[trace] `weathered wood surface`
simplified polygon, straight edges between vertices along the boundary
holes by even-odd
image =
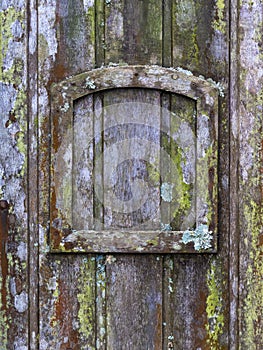
[[[29,343],[28,337],[29,325],[28,309],[29,301],[29,268],[27,251],[28,239],[28,228],[27,177],[27,90],[28,86],[27,71],[27,20],[26,3],[22,1],[1,1],[0,10],[0,88],[0,199],[1,222],[0,229],[1,250],[0,265],[0,349],[28,349]]]
[[[261,1],[250,2],[245,0],[239,8],[239,25],[238,29],[239,37],[239,66],[235,68],[234,82],[238,80],[238,90],[234,92],[234,99],[237,93],[239,105],[232,121],[232,142],[236,144],[239,166],[238,179],[239,189],[238,211],[239,217],[239,249],[239,288],[238,292],[239,296],[240,328],[240,348],[244,349],[249,348],[257,350],[263,347],[263,302],[263,285],[262,281],[263,273],[263,200],[263,141],[263,125],[262,104],[263,100],[262,57],[262,36],[261,32],[263,17],[263,5]]]
[[[108,252],[166,252],[215,251],[217,238],[217,217],[218,197],[217,193],[218,135],[218,93],[215,83],[207,81],[176,69],[153,66],[125,66],[96,69],[73,77],[52,86],[51,127],[51,195],[51,214],[50,221],[51,247],[53,251]],[[104,209],[101,219],[94,215],[98,201]],[[169,105],[163,106],[162,101],[164,92],[171,100]],[[121,231],[127,228],[128,232],[107,232],[117,228]],[[96,232],[97,221],[103,226]],[[191,242],[195,241],[195,245],[187,245],[187,239]],[[161,229],[170,233],[153,232]],[[95,107],[99,101],[99,108]]]
[[[207,7],[205,1],[198,5],[193,2],[165,2],[153,0],[148,2],[142,1],[135,2],[133,7],[126,1],[109,1],[103,5],[99,0],[95,4],[95,23],[93,28],[94,3],[74,2],[74,6],[69,2],[59,2],[57,6],[53,5],[49,10],[53,15],[53,24],[49,23],[49,35],[53,38],[64,37],[66,28],[72,28],[67,41],[58,39],[56,59],[49,53],[41,35],[39,51],[47,53],[40,67],[44,88],[49,87],[48,82],[58,82],[67,77],[80,73],[97,66],[115,63],[157,65],[180,66],[193,71],[196,76],[202,75],[224,83],[228,57],[227,46],[227,12],[222,4]],[[227,249],[228,241],[227,220],[228,216],[227,199],[228,188],[220,183],[220,196],[225,202],[221,215],[220,229],[221,239],[221,253],[217,258],[199,259],[195,262],[197,269],[188,267],[187,261],[173,257],[151,256],[121,257],[121,266],[118,256],[106,257],[111,263],[110,268],[106,264],[106,279],[102,278],[102,283],[97,283],[96,293],[99,297],[101,317],[94,317],[98,349],[112,349],[120,347],[122,343],[127,344],[128,348],[161,348],[174,348],[191,349],[193,343],[204,349],[217,348],[226,348],[228,343],[228,319],[227,296],[228,266]],[[145,305],[140,308],[130,307],[128,318],[126,309],[128,305],[134,305],[134,298],[142,287],[141,280],[145,281],[142,289],[149,292],[153,310],[161,307],[162,313],[148,313],[149,304],[145,304],[143,295],[141,302]],[[151,294],[153,279],[146,278],[146,271],[148,276],[160,276],[162,287],[162,302]],[[83,45],[76,46],[80,32],[89,39],[94,49],[87,54]],[[220,161],[221,180],[228,175],[227,163],[228,157],[226,146]],[[158,331],[160,338],[156,344],[148,338],[149,334],[156,333],[157,315],[162,315],[162,332]],[[222,147],[227,144],[227,129],[221,128]],[[45,327],[45,333],[41,333],[41,339],[50,339],[52,331]],[[88,328],[93,322],[81,319],[81,327]],[[225,125],[227,116],[224,106],[220,121]],[[182,277],[178,278],[169,270],[171,265],[175,271],[180,271]],[[194,306],[203,313],[199,317],[193,316]],[[117,322],[118,310],[123,311],[122,322]],[[44,306],[47,296],[41,292],[41,302]],[[70,43],[75,47],[75,53],[70,55]],[[76,283],[83,288],[82,280],[76,278]],[[94,265],[94,275],[98,275],[99,268]],[[44,309],[41,309],[41,319],[46,318]],[[125,283],[131,287],[127,291],[122,287]],[[43,115],[49,117],[48,105]],[[49,299],[55,298],[56,292],[49,294]],[[173,310],[167,305],[166,300],[170,300]],[[91,295],[86,294],[85,299],[90,301]],[[218,17],[222,28],[217,28]],[[159,264],[151,263],[159,258]],[[136,276],[133,281],[130,285],[131,276]],[[58,287],[58,292],[62,294],[62,288]],[[146,334],[144,324],[148,324]],[[69,266],[69,275],[73,267]],[[190,310],[187,316],[184,310]],[[185,344],[179,339],[186,339]],[[50,256],[51,261],[57,258]],[[174,295],[170,288],[177,292]],[[45,274],[41,275],[45,282]],[[111,281],[117,281],[115,286]],[[138,321],[128,323],[133,319]],[[106,296],[105,303],[102,295]],[[80,57],[79,63],[76,56]],[[178,325],[176,330],[174,324]]]
[[[120,349],[124,346],[131,349],[244,349],[258,350],[263,347],[262,322],[262,131],[262,1],[200,1],[186,0],[112,1],[52,0],[27,1],[6,0],[1,2],[1,71],[0,75],[1,97],[1,143],[0,174],[1,198],[9,202],[8,234],[1,224],[1,280],[0,345],[2,349]],[[219,150],[219,253],[212,256],[143,255],[139,256],[111,255],[100,256],[84,255],[50,255],[47,234],[49,180],[48,171],[50,84],[109,63],[154,64],[175,67],[179,66],[229,87],[220,101]],[[35,176],[39,163],[39,177]]]

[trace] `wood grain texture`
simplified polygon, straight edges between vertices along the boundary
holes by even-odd
[[[97,327],[96,316],[100,320],[99,313],[96,309],[96,298],[101,292],[101,287],[96,285],[96,261],[94,256],[80,256],[70,257],[48,255],[47,219],[49,215],[49,179],[48,175],[49,159],[48,151],[50,130],[49,115],[49,88],[52,82],[59,81],[67,76],[81,72],[95,65],[95,11],[94,2],[70,1],[38,1],[38,18],[39,24],[38,39],[39,101],[39,155],[40,223],[39,227],[40,233],[40,286],[39,293],[40,305],[39,310],[40,320],[39,349],[97,349],[96,342]],[[87,128],[77,132],[87,133]],[[78,38],[80,31],[83,39]]]
[[[0,174],[1,198],[9,202],[8,230],[1,224],[1,279],[0,346],[4,349],[123,349],[242,349],[262,349],[262,101],[262,51],[261,47],[262,5],[260,1],[221,1],[166,0],[132,1],[32,0],[27,2],[6,0],[1,3],[1,66],[0,79],[2,120],[0,130],[1,137]],[[219,152],[219,200],[218,253],[214,255],[131,255],[49,254],[48,224],[49,216],[49,166],[51,85],[98,67],[117,64],[144,65],[156,64],[184,68],[184,74],[200,75],[220,83]],[[97,119],[96,126],[80,124],[72,135],[73,139],[89,137],[89,128],[94,134],[101,127],[100,112],[105,103],[109,105],[114,100],[113,93],[105,99],[98,95],[73,102],[76,114],[84,118],[86,109],[93,108]],[[162,95],[154,96],[162,105],[167,106],[184,119],[186,107],[184,102]],[[105,225],[103,207],[97,203],[95,218],[99,218],[95,231]],[[76,142],[74,158],[81,163],[81,145]],[[92,198],[78,195],[73,201],[84,203]],[[169,114],[164,122],[175,128]],[[160,212],[160,217],[170,216],[168,209]],[[114,226],[109,214],[106,220],[108,227]],[[80,215],[82,225],[87,211]],[[145,91],[141,98],[151,99]],[[182,222],[178,219],[175,226]]]
[[[262,279],[263,273],[262,250],[262,187],[262,167],[263,163],[262,152],[262,141],[263,137],[262,128],[263,123],[261,110],[262,106],[262,55],[261,46],[262,36],[257,34],[261,32],[263,6],[259,0],[252,3],[245,1],[239,6],[238,39],[240,60],[239,69],[239,87],[238,91],[240,103],[239,116],[233,119],[233,131],[239,131],[239,136],[233,135],[238,140],[239,170],[238,174],[239,194],[239,278],[239,298],[240,326],[239,330],[240,338],[240,348],[262,349],[263,343],[262,303],[263,289]]]
[[[27,132],[28,142],[28,166],[28,186],[27,191],[28,195],[27,202],[28,228],[28,249],[29,279],[28,283],[29,297],[29,348],[33,350],[38,349],[38,341],[37,336],[39,333],[39,234],[38,227],[39,219],[38,215],[39,201],[38,174],[39,169],[38,158],[38,139],[39,135],[38,130],[38,78],[37,74],[38,68],[38,56],[36,53],[37,31],[38,27],[37,12],[37,5],[36,1],[30,1],[30,5],[28,9],[28,19],[27,66],[28,81],[27,94],[27,104],[28,128]],[[35,28],[35,30],[29,30],[29,28]]]
[[[160,303],[158,293],[158,283],[153,285],[153,281],[161,281],[162,268],[162,264],[152,263],[157,257],[151,256],[138,258],[133,256],[128,257],[122,256],[118,264],[113,264],[108,268],[107,277],[109,284],[107,290],[107,294],[110,298],[109,311],[107,315],[108,332],[107,341],[108,346],[112,348],[121,348],[125,343],[127,348],[149,348],[156,349],[161,348],[161,341],[162,337],[160,331],[160,311],[157,312]],[[142,2],[138,1],[133,9],[130,2],[125,2],[125,7],[123,15],[123,46],[113,53],[108,55],[105,63],[110,62],[118,62],[123,61],[129,64],[147,64],[152,63],[149,58],[155,59],[155,63],[160,63],[162,55],[161,50],[162,45],[160,40],[160,45],[155,53],[152,46],[159,41],[153,40],[151,31],[145,30],[144,24],[143,20],[150,17],[143,18],[140,10],[139,19],[133,15],[144,6],[147,12],[151,4],[160,9],[162,5],[162,1]],[[108,33],[108,30],[114,31],[114,27],[107,25],[105,32],[109,46],[113,45],[113,41]],[[127,300],[128,306],[125,302],[124,312],[120,310],[119,315],[121,323],[116,319],[117,311],[115,306],[121,305]],[[163,31],[157,23],[155,32],[160,39]],[[124,288],[129,284],[130,278],[134,278],[134,287],[130,288]],[[137,290],[146,291],[148,295],[143,296],[138,294]],[[114,278],[117,278],[118,283],[114,285]],[[118,324],[122,333],[116,327],[116,323]],[[142,310],[138,309],[136,304],[140,305]],[[129,315],[125,310],[129,307]],[[162,15],[157,17],[161,21]],[[133,35],[132,30],[133,26],[135,31]],[[118,288],[118,284],[124,287]],[[154,28],[152,23],[150,28]],[[121,262],[121,271],[119,265]],[[134,323],[133,320],[139,320]],[[140,299],[136,298],[137,294]],[[140,271],[144,273],[137,273]],[[154,293],[151,292],[153,288]]]
[[[134,244],[126,245],[126,237],[114,234],[114,242],[109,241],[109,234],[103,237],[104,231],[111,228],[128,229],[138,227],[138,234],[142,229],[175,231],[173,235],[179,234],[174,251],[184,250],[179,243],[183,233],[184,243],[194,242],[196,251],[212,248],[212,235],[216,235],[217,225],[218,94],[213,84],[177,69],[148,66],[124,66],[97,69],[73,77],[52,86],[51,127],[51,231],[52,247],[56,252],[64,248],[62,238],[66,244],[65,251],[75,248],[80,251],[123,252],[145,250],[150,245],[145,241],[145,248],[140,247],[144,237],[139,235],[137,240],[133,233]],[[85,217],[85,210],[92,214],[92,208],[83,207],[81,199],[86,193],[92,207],[91,189],[94,193],[94,200],[104,206],[104,213],[101,219],[105,227],[98,232],[101,242],[93,244],[92,237],[96,238],[96,232],[91,232],[92,226],[89,220],[73,224],[73,211],[78,219],[78,212]],[[169,127],[162,121],[162,113],[166,113],[160,99],[160,92],[152,90],[156,87],[171,93],[172,103],[170,107],[171,123]],[[92,107],[91,99],[86,113],[74,108],[75,101],[98,91],[102,91],[95,98],[100,107]],[[163,234],[159,243],[151,244],[155,236],[144,235],[156,252],[168,252],[170,244]],[[82,139],[77,134],[83,128],[95,131],[94,138],[90,132],[82,146]],[[160,223],[159,208],[170,206],[171,215],[169,219],[163,216]],[[76,246],[78,236],[82,244]],[[72,170],[81,177],[72,176]],[[152,225],[146,224],[146,218]]]
[[[1,214],[1,234],[0,281],[0,347],[4,349],[27,349],[29,345],[29,287],[29,263],[27,254],[28,240],[27,230],[28,226],[27,209],[27,138],[27,90],[28,86],[27,65],[27,32],[26,3],[9,0],[1,2],[0,9],[0,96],[1,100],[0,107],[0,180]]]
[[[188,318],[187,323],[192,322],[192,336],[191,340],[186,327],[177,328],[177,336],[171,334],[177,343],[174,348],[183,349],[191,349],[195,346],[206,349],[226,349],[228,345],[228,244],[229,235],[228,220],[229,215],[228,198],[228,166],[229,162],[228,145],[228,113],[226,103],[227,98],[220,100],[220,128],[219,137],[220,141],[219,166],[219,206],[220,210],[219,223],[219,254],[209,260],[196,258],[197,270],[190,276],[188,288],[195,278],[198,286],[194,293],[185,287],[183,303],[189,301],[200,313],[205,312],[207,320],[193,317],[192,321]],[[180,66],[195,73],[210,77],[224,84],[228,78],[228,29],[227,2],[215,3],[204,1],[197,3],[193,1],[172,1],[172,10],[172,62],[174,66]],[[175,256],[172,266],[175,271],[181,271],[184,267],[190,269],[192,259],[183,263]],[[173,289],[180,294],[182,291],[181,286],[183,282],[171,277],[173,284]],[[178,306],[177,317],[178,322],[185,319],[184,310]],[[203,321],[202,333],[196,330]],[[185,339],[185,344],[180,343],[180,339]],[[171,265],[169,259],[166,264]],[[219,301],[223,298],[224,302]],[[216,309],[213,305],[217,305]]]
[[[163,24],[156,26],[156,19],[168,21],[168,12],[167,7],[175,9],[177,5],[175,2],[166,5],[166,17],[162,15],[162,2],[137,3],[140,10],[139,16],[141,19],[137,21],[133,10],[129,8],[128,4],[116,1],[103,5],[99,0],[96,4],[96,19],[95,23],[96,33],[96,51],[95,56],[98,64],[113,62],[114,63],[125,62],[129,64],[138,63],[161,63],[162,57],[166,62],[172,62],[173,57],[168,58],[169,53],[173,52],[176,43],[177,47],[181,46],[182,50],[190,51],[185,47],[190,44],[188,40],[175,41],[171,43],[169,50],[168,35]],[[214,278],[214,271],[210,273],[210,270],[205,260],[200,259],[197,270],[191,270],[192,275],[191,279],[198,285],[198,280],[201,287],[207,283],[211,282],[202,299],[198,299],[198,292],[191,297],[187,290],[185,297],[191,300],[190,304],[193,305],[196,303],[196,307],[203,311],[205,310],[210,301],[208,291],[211,292],[213,284],[216,278],[216,282],[220,287],[224,283],[220,273]],[[105,342],[104,330],[108,332],[107,344],[112,344],[113,349],[117,342],[116,333],[109,331],[115,324],[109,320],[107,326],[105,329],[105,319],[111,320],[115,320],[113,308],[107,309],[108,304],[101,293],[102,298],[98,308],[102,317],[97,317],[97,329],[96,334],[100,336],[102,340],[98,346],[102,348],[107,346]],[[213,29],[207,30],[207,24],[201,15],[206,11],[204,7],[201,11],[197,4],[192,4],[194,11],[190,11],[191,19],[188,19],[198,26],[198,30],[202,33],[202,39],[198,39],[201,46],[208,42],[214,41],[215,46],[218,39],[213,39]],[[183,328],[177,331],[177,337],[180,337],[186,341],[186,346],[190,349],[193,343],[202,344],[199,346],[205,346],[206,342],[210,340],[210,346],[219,346],[219,341],[224,345],[225,337],[222,341],[218,338],[222,331],[222,327],[219,324],[219,329],[214,337],[212,327],[211,330],[211,335],[201,336],[195,340],[189,340],[189,330]],[[198,60],[193,58],[189,52],[189,62],[190,68],[196,64],[195,72],[214,77],[221,77],[225,74],[222,69],[210,62],[209,64],[206,59],[201,68],[197,65]],[[121,277],[123,281],[129,281],[131,273],[137,270],[138,263],[134,257],[122,257],[122,263],[123,265]],[[65,64],[66,68],[70,65],[71,69],[63,71],[57,66],[58,71],[54,70],[54,80],[58,79],[58,72],[66,76],[80,71],[77,62],[71,65]],[[181,284],[187,283],[186,279],[183,283],[183,277],[177,280],[173,273],[171,278],[178,295],[182,294]],[[149,272],[154,275],[161,276],[163,269],[161,265],[152,265]],[[138,338],[142,338],[146,336],[140,330],[129,347],[140,345]],[[119,275],[118,267],[113,264],[107,274],[109,281],[112,275],[116,274]],[[149,268],[149,261],[155,257],[149,257],[142,261],[142,272]],[[117,293],[114,285],[106,286],[106,296]],[[165,310],[166,314],[163,319],[173,319],[172,312],[167,304]],[[178,7],[178,23],[185,10],[183,5]],[[178,57],[174,61],[174,65],[180,65],[189,68],[183,65],[184,60],[181,56],[180,60]],[[183,309],[178,307],[178,321],[184,318]],[[181,267],[177,259],[174,259],[174,267],[176,271],[180,271]],[[147,290],[151,290],[152,279],[148,283],[146,279],[144,287]],[[147,325],[149,313],[145,311],[142,317]],[[147,30],[145,30],[144,22],[141,16],[143,12],[147,21]],[[194,325],[195,318],[189,316],[188,325]],[[210,9],[208,13],[217,16],[217,9]],[[208,332],[210,326],[203,325],[203,332]],[[162,287],[163,298],[166,299],[166,288]],[[158,341],[168,345],[166,341],[161,336]],[[149,15],[149,9],[154,9],[155,16]],[[179,348],[185,346],[177,340]],[[208,56],[212,56],[210,49],[207,48]],[[201,21],[196,20],[196,13],[199,13],[199,18]],[[65,60],[63,51],[60,51],[62,59]],[[193,307],[189,305],[188,310],[193,312]],[[189,30],[195,33],[195,29],[191,26]],[[162,42],[164,37],[166,41],[165,48]],[[225,54],[223,46],[219,51]],[[131,314],[131,317],[135,318],[136,314]],[[68,20],[66,15],[63,21]],[[104,266],[103,259],[100,265]],[[118,296],[117,303],[121,296],[116,294]],[[156,348],[161,347],[159,342]],[[171,36],[176,38],[176,33]],[[129,44],[132,47],[124,47]],[[191,52],[197,48],[194,46]],[[200,281],[200,275],[204,277]],[[171,305],[174,305],[174,301],[171,301]],[[174,322],[170,320],[170,325]],[[174,16],[171,20],[175,21]],[[155,21],[150,24],[149,21]],[[132,31],[134,27],[134,36]],[[216,59],[220,61],[221,57]],[[227,327],[227,321],[224,326]],[[126,293],[122,296],[125,298]],[[191,42],[195,42],[194,38]],[[72,59],[74,62],[74,54]],[[215,312],[212,309],[211,313]],[[124,15],[122,17],[122,10]],[[222,20],[222,13],[220,19]],[[97,294],[100,293],[98,289]],[[173,332],[173,325],[171,331]],[[105,21],[103,21],[105,15]]]
[[[107,279],[108,283],[107,298],[107,328],[108,332],[107,349],[119,349],[123,348],[130,349],[160,349],[162,338],[162,281],[161,277],[162,265],[162,260],[157,256],[134,256],[126,257],[117,255],[113,261],[107,264]],[[126,276],[129,276],[128,281]]]

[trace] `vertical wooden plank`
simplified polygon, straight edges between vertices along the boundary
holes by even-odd
[[[240,107],[239,60],[239,19],[239,1],[232,0],[230,10],[231,15],[230,20],[231,25],[230,30],[230,75],[229,82],[230,86],[229,90],[230,108],[230,119],[229,123],[230,135],[230,165],[229,170],[230,192],[230,230],[231,234],[229,240],[229,289],[230,293],[229,312],[230,316],[229,323],[229,349],[234,350],[239,349],[239,263],[239,241],[240,237],[239,226],[239,183],[238,179],[239,163],[239,139],[240,129],[239,125]]]
[[[122,61],[122,58],[120,54],[123,50],[124,39],[123,35],[124,27],[124,2],[121,0],[115,1],[105,1],[105,23],[104,21],[105,29],[105,62],[106,64],[113,63],[118,63]]]
[[[57,50],[55,68],[55,74],[56,78],[62,78],[62,76],[68,73],[75,74],[94,67],[95,61],[95,11],[94,0],[88,2],[84,1],[69,1],[63,0],[57,2],[56,8],[56,12],[59,19]]]
[[[163,0],[163,6],[162,13],[163,17],[162,24],[162,65],[166,67],[170,67],[172,66],[173,48],[172,41],[173,43],[172,37],[173,29],[172,31],[173,17],[171,14],[173,13],[173,1],[171,0]]]
[[[38,349],[39,319],[39,246],[38,217],[39,199],[38,176],[38,101],[38,64],[37,41],[38,20],[37,17],[37,2],[33,0],[28,2],[28,49],[27,56],[28,82],[27,95],[28,117],[28,167],[28,199],[27,203],[28,225],[28,251],[29,273],[29,285],[28,283],[29,295],[29,348],[33,350]]]
[[[107,345],[109,349],[124,348],[138,348],[160,349],[162,345],[162,287],[161,282],[162,268],[162,260],[157,256],[132,256],[116,257],[117,261],[107,265],[107,279],[108,283],[107,292]],[[106,23],[105,34],[108,39],[107,44],[106,62],[125,62],[129,64],[156,64],[161,63],[162,57],[162,1],[151,1],[147,2],[137,1],[132,3],[127,1],[115,1],[110,3],[106,10]],[[116,48],[112,43],[118,37]],[[115,33],[112,40],[108,32]],[[119,8],[123,8],[123,14],[119,13]],[[120,25],[113,26],[114,22]],[[114,46],[114,50],[109,49]]]
[[[117,63],[124,62],[130,64],[160,64],[162,59],[162,1],[158,0],[141,1],[137,0],[130,2],[120,0],[109,2],[106,8],[106,24],[105,32],[107,52],[106,53],[106,63],[112,62]]]
[[[160,182],[158,173],[160,158],[160,93],[157,91],[142,91],[135,89],[119,89],[117,94],[111,91],[104,94],[104,171],[104,189],[105,193],[104,198],[104,220],[105,228],[128,228],[135,230],[140,228],[149,229],[160,229]]]
[[[40,349],[81,349],[85,348],[90,349],[96,349],[95,344],[95,305],[94,301],[95,287],[95,275],[90,272],[94,270],[95,258],[88,256],[72,256],[62,257],[50,260],[45,276],[45,280],[41,280],[41,292],[45,295],[45,299],[41,301],[42,316],[44,312],[48,318],[48,322],[41,317],[40,322],[41,330]]]
[[[95,259],[96,259],[96,300],[95,299],[96,307],[96,316],[95,320],[96,328],[96,350],[101,350],[108,349],[107,340],[107,311],[108,313],[107,306],[107,291],[106,268],[106,263],[105,259],[111,259],[110,257],[106,257],[102,255],[97,255]]]
[[[233,122],[233,129],[239,132],[236,136],[238,141],[239,169],[238,175],[239,205],[239,254],[239,314],[240,318],[239,333],[240,338],[239,347],[257,350],[263,348],[263,322],[262,318],[263,308],[263,286],[262,282],[263,268],[262,256],[263,250],[262,231],[263,205],[263,181],[262,174],[263,164],[262,151],[263,129],[262,106],[263,102],[262,59],[262,23],[263,5],[261,1],[244,1],[239,4],[238,30],[239,66],[239,87],[237,92],[239,92],[240,106],[235,112],[239,114],[239,118],[234,115]]]
[[[107,294],[108,304],[108,345],[107,349],[111,350],[124,348],[129,349],[161,349],[162,329],[162,316],[161,312],[162,308],[161,281],[161,269],[162,263],[158,256],[129,256],[125,257],[117,256],[113,259],[107,261],[107,272],[108,290]],[[125,277],[129,276],[128,281]]]
[[[73,131],[72,170],[73,173],[72,178],[73,181],[72,186],[72,226],[74,230],[93,229],[94,225],[93,220],[93,183],[95,177],[93,173],[93,157],[94,153],[93,144],[93,126],[94,122],[93,103],[93,97],[90,96],[79,100],[74,103]]]
[[[0,288],[1,293],[0,302],[0,344],[3,349],[27,349],[29,345],[28,332],[28,269],[27,250],[28,238],[27,231],[28,225],[26,211],[27,195],[27,102],[26,92],[28,87],[27,72],[27,3],[8,0],[1,2],[0,9],[0,94],[1,98],[0,109],[0,182],[1,214],[2,223],[1,228]],[[9,215],[8,223],[4,224],[7,215]]]
[[[103,0],[95,0],[95,63],[96,67],[99,67],[103,65],[105,61],[105,51],[106,47],[105,38],[105,1]]]
[[[104,226],[104,219],[103,194],[104,190],[103,185],[104,181],[103,162],[103,138],[104,118],[103,97],[99,94],[95,94],[93,97],[93,103],[94,123],[93,128],[94,138],[93,142],[94,146],[93,173],[94,179],[93,188],[94,194],[93,209],[94,225],[94,229],[102,229]]]
[[[153,256],[117,257],[108,255],[106,259],[107,265],[107,334],[107,349],[112,349],[124,347],[131,348],[146,348],[157,349],[161,348],[162,336],[161,315],[162,311],[161,302],[162,291],[161,286],[161,278],[154,286],[152,281],[161,276],[161,269],[162,261],[159,257]],[[116,92],[109,92],[104,94],[104,112],[105,144],[104,151],[113,147],[110,141],[127,142],[131,141],[130,136],[136,136],[136,125],[140,122],[140,131],[150,125],[155,131],[148,130],[138,142],[149,146],[151,139],[159,148],[160,132],[160,93],[155,91],[141,91],[129,89]],[[151,203],[150,207],[145,206],[139,221],[135,214],[126,218],[124,224],[124,228],[131,224],[131,228],[136,230],[136,227],[156,227],[153,225],[160,225],[159,204],[160,195],[159,190],[151,196],[157,199],[158,203]],[[150,149],[145,145],[146,153],[139,156],[134,148],[122,145],[122,149],[129,153],[125,156],[129,160],[137,157],[148,162],[155,160],[159,167],[159,149],[153,158],[147,153]],[[105,227],[114,226],[119,218],[110,209],[105,207],[104,218]],[[147,217],[147,213],[153,204],[155,208],[153,220]],[[136,163],[136,169],[128,168],[132,173],[136,172],[141,165]],[[110,176],[110,174],[104,170],[104,176]],[[154,134],[157,139],[151,138],[150,133]],[[117,224],[118,226],[122,224],[123,217]],[[157,181],[159,189],[159,175]],[[143,290],[146,294],[144,299]],[[149,104],[147,109],[145,103]],[[133,129],[127,128],[133,126]],[[148,107],[155,106],[155,108]]]
[[[95,298],[96,290],[95,284],[96,278],[96,262],[94,256],[64,256],[48,255],[49,248],[48,243],[49,195],[49,158],[48,154],[50,126],[49,115],[49,95],[52,82],[61,80],[67,76],[79,73],[93,67],[95,63],[95,1],[57,1],[51,0],[45,1],[39,0],[38,5],[38,16],[39,26],[37,42],[38,47],[39,115],[39,153],[40,219],[39,223],[40,233],[40,306],[39,310],[40,324],[39,346],[41,350],[54,349],[96,349],[96,317]],[[84,107],[92,107],[93,103],[92,98],[84,103]],[[81,110],[77,117],[84,118],[85,111]],[[83,128],[82,133],[90,134],[87,130]],[[79,110],[78,101],[74,109]],[[80,128],[75,130],[75,137]]]
[[[172,184],[171,165],[171,161],[166,161],[171,159],[171,95],[163,93],[161,95],[160,127],[161,126],[160,144],[162,151],[169,157],[165,158],[161,157],[160,160],[160,172],[161,178],[160,180],[161,190],[164,183],[168,184]],[[160,200],[162,205],[160,209],[161,229],[165,229],[167,230],[171,229],[172,215],[172,211],[170,203],[172,198],[167,201],[163,200],[163,193],[161,192]],[[169,197],[171,197],[171,191]]]
[[[163,283],[163,327],[164,331],[163,342],[163,347],[170,349],[192,349],[204,339],[205,330],[201,333],[202,326],[204,326],[204,315],[205,305],[202,298],[202,314],[199,315],[195,309],[197,293],[200,301],[200,290],[204,288],[205,284],[205,276],[201,279],[197,271],[202,267],[206,258],[202,256],[200,258],[188,256],[183,257],[169,255],[164,258]],[[196,109],[195,102],[179,96],[171,96],[169,101],[163,99],[163,104],[165,103],[170,112],[169,125],[170,133],[178,145],[188,144],[187,150],[182,159],[177,158],[181,148],[175,148],[175,144],[172,141],[170,146],[171,150],[172,159],[179,159],[179,163],[184,162],[183,168],[183,174],[175,173],[173,169],[170,170],[170,175],[172,180],[176,175],[177,180],[182,182],[181,189],[182,193],[178,192],[176,200],[180,197],[184,199],[185,205],[180,206],[180,211],[171,222],[171,226],[177,229],[186,229],[192,227],[195,223],[196,218],[195,213],[195,186],[196,168],[195,164],[196,154]],[[195,329],[194,335],[189,335]],[[174,207],[171,214],[174,215]],[[196,272],[193,266],[196,264]]]
[[[175,302],[174,313],[178,322],[176,329],[176,334],[172,334],[175,340],[174,347],[180,349],[200,348],[204,349],[217,348],[223,349],[227,347],[228,341],[228,298],[229,294],[228,287],[228,264],[229,216],[228,181],[229,167],[228,129],[227,92],[224,98],[220,96],[220,125],[219,138],[220,142],[219,165],[219,191],[220,209],[219,230],[220,234],[219,249],[219,254],[207,261],[205,257],[189,257],[189,260],[178,257],[174,259],[174,270],[186,275],[189,274],[188,282],[183,289],[182,285],[184,281],[171,276],[175,295],[183,297],[182,306]],[[222,83],[227,80],[228,70],[228,1],[217,2],[174,0],[172,4],[173,27],[172,38],[172,58],[173,66],[179,66],[186,70],[189,74],[193,73],[197,75],[201,74],[206,77],[210,77]],[[185,317],[184,307],[188,310],[189,316],[184,325],[183,321]],[[196,269],[191,268],[193,261],[195,261]],[[197,286],[194,293],[192,289],[193,285]],[[189,341],[191,327],[192,328],[192,337]],[[201,313],[207,315],[202,318]]]

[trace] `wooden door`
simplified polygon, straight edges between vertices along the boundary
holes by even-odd
[[[226,349],[262,349],[262,341],[262,133],[262,54],[260,34],[263,8],[260,1],[154,0],[37,0],[24,1],[6,0],[1,3],[1,90],[0,227],[1,251],[0,348],[21,350],[122,349],[140,350],[179,349],[185,350]]]

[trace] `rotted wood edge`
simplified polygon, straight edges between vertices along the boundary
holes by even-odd
[[[63,139],[63,133],[59,136],[56,127],[58,118],[68,119],[72,118],[74,100],[99,91],[121,88],[143,88],[159,90],[185,96],[196,101],[197,109],[197,115],[204,112],[213,116],[216,136],[213,148],[217,153],[218,129],[218,102],[219,90],[217,85],[212,81],[208,81],[201,77],[195,77],[188,71],[176,68],[168,68],[157,66],[130,66],[101,67],[69,78],[59,83],[53,84],[51,88],[51,160],[51,180],[53,175],[52,159]],[[51,199],[50,218],[50,251],[56,253],[61,252],[130,253],[217,253],[217,247],[217,190],[217,181],[216,183],[212,204],[214,213],[213,231],[207,238],[207,246],[199,248],[198,241],[200,237],[195,237],[195,231],[189,231],[191,236],[189,242],[183,242],[185,232],[179,231],[166,231],[170,233],[159,231],[102,231],[98,232],[89,230],[85,231],[76,231],[68,227],[60,229],[56,228],[56,241],[60,240],[59,244],[54,243],[52,231],[52,213],[57,211]]]

